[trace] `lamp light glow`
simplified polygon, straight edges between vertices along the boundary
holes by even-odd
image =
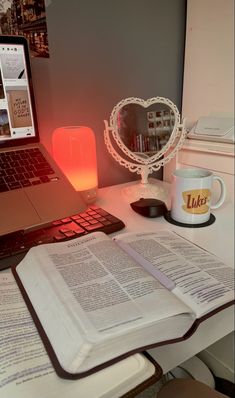
[[[91,203],[95,201],[97,193],[98,180],[97,179],[97,169],[96,146],[94,132],[89,127],[83,126],[66,126],[55,129],[53,133],[52,140],[53,156],[58,165],[64,173],[76,191],[80,191],[86,202]]]

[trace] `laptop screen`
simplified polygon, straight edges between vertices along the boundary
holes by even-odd
[[[34,113],[30,79],[31,75],[25,45],[24,38],[16,38],[15,43],[10,42],[15,40],[11,37],[9,41],[6,37],[5,42],[1,37],[0,46],[0,146],[24,145],[27,142],[36,141],[32,139],[37,138],[37,131]],[[22,44],[16,42],[22,40]]]

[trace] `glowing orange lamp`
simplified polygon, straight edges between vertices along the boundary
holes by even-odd
[[[59,166],[72,184],[76,191],[80,191],[84,199],[88,203],[92,203],[96,200],[98,183],[97,176],[97,169],[96,146],[94,132],[89,127],[81,126],[67,126],[55,129],[53,133],[52,140],[53,157]]]

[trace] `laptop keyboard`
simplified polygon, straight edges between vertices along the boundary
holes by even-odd
[[[23,149],[5,152],[0,152],[0,192],[2,192],[31,186],[49,182],[57,177],[54,176],[55,173],[51,166],[40,151],[36,146],[35,148]]]
[[[31,230],[22,230],[0,236],[0,270],[6,269],[13,265],[18,264],[23,258],[28,250],[32,247],[40,244],[47,243],[58,242],[72,239],[96,231],[102,231],[108,234],[118,231],[125,227],[125,224],[119,219],[101,208],[94,205],[89,208],[86,212],[80,213],[50,222],[50,223]]]

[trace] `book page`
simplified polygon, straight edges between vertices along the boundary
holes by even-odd
[[[40,397],[37,393],[37,388],[43,383],[50,381],[55,377],[53,369],[37,331],[29,313],[16,283],[11,273],[0,274],[0,369],[0,398],[14,396],[20,397],[20,392],[25,390],[25,394],[21,397]],[[45,393],[47,394],[48,384]],[[32,381],[34,385],[32,388]]]
[[[140,354],[134,355],[108,368],[80,380],[65,380],[58,377],[54,371],[37,331],[12,274],[3,272],[0,276],[0,387],[0,398],[7,398],[13,397],[22,398],[95,398],[112,396],[112,398],[120,396],[120,390],[124,393],[137,385],[149,377],[154,373],[154,366],[144,357]]]
[[[112,346],[111,342],[119,336],[123,336],[128,332],[137,330],[156,321],[168,318],[179,314],[190,313],[190,309],[167,290],[162,285],[104,234],[99,232],[66,242],[38,246],[30,250],[24,259],[17,267],[17,271],[38,316],[51,342],[60,362],[64,364],[64,368],[72,372],[77,372],[87,357],[91,355],[90,351],[95,344],[107,342]],[[173,328],[160,337],[166,339],[177,333]],[[189,327],[193,320],[191,315],[188,321]],[[112,348],[108,354],[112,357]],[[63,341],[67,342],[65,347]]]
[[[121,242],[122,247],[131,254],[135,252],[135,256],[144,267],[146,262],[161,272],[155,275],[163,284],[164,280],[160,278],[162,272],[174,285],[172,292],[183,301],[192,308],[195,313],[199,317],[228,302],[234,300],[234,274],[232,268],[223,263],[220,259],[189,241],[181,237],[176,233],[164,230],[153,233],[121,234],[114,239],[117,243]],[[168,287],[169,283],[164,283]]]

